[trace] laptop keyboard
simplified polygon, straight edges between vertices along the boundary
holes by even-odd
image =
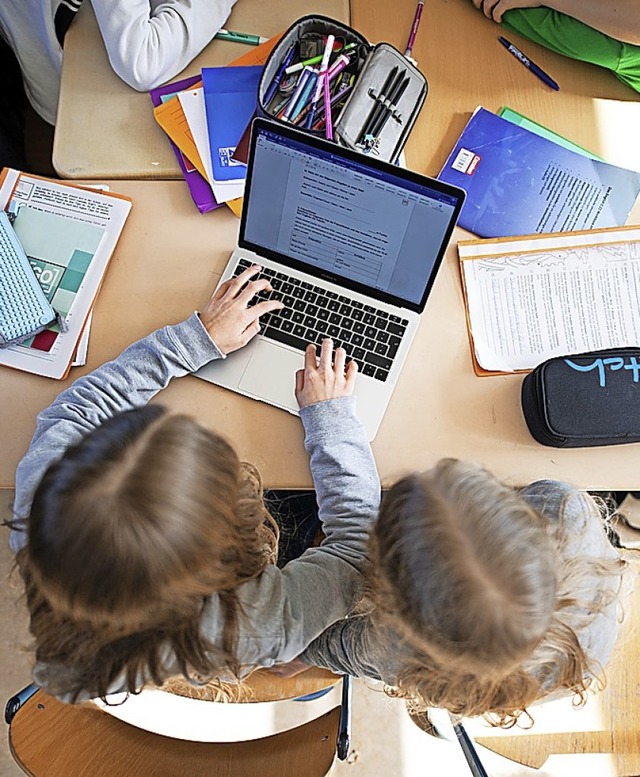
[[[323,339],[330,337],[337,347],[342,346],[346,351],[347,357],[356,361],[361,373],[384,382],[387,378],[408,324],[407,320],[370,305],[359,302],[278,271],[265,268],[259,276],[269,280],[273,290],[262,292],[254,297],[254,302],[272,299],[284,302],[284,308],[260,319],[262,328],[261,335],[304,352],[308,344],[320,345]],[[235,277],[253,264],[248,260],[240,259],[234,271]]]

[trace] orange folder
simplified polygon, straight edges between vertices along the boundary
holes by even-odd
[[[183,110],[178,97],[175,96],[153,109],[155,119],[169,137],[204,178],[208,179],[203,164],[194,142]],[[229,63],[229,66],[241,66],[260,65],[265,63],[269,55],[284,33],[280,33],[260,45],[252,48],[241,56]],[[236,208],[229,204],[234,213],[238,216],[241,209],[242,197],[230,202],[236,203]],[[202,85],[201,80],[188,88],[195,89]]]

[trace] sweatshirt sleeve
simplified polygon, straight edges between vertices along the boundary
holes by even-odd
[[[299,657],[304,663],[328,669],[338,674],[346,674],[356,677],[378,680],[383,680],[389,684],[394,684],[395,674],[387,665],[392,663],[392,657],[401,643],[400,637],[396,635],[396,639],[392,641],[381,639],[368,616],[358,616],[335,623],[314,640]]]
[[[50,465],[61,457],[65,450],[116,414],[145,405],[174,378],[194,371],[210,361],[223,356],[210,338],[196,313],[180,324],[160,329],[130,346],[117,358],[76,381],[37,417],[36,431],[26,454],[19,464],[16,474],[16,492],[13,515],[20,524],[27,520],[35,491],[43,475]],[[26,543],[26,533],[17,527],[11,532],[10,545],[15,552]]]
[[[223,26],[236,0],[91,0],[112,68],[128,85],[140,91],[146,91],[166,82],[182,71],[200,52]]]
[[[269,565],[258,578],[241,585],[237,591],[244,615],[239,624],[236,655],[242,665],[267,667],[294,659],[329,625],[346,617],[360,598],[366,561],[369,531],[378,509],[380,497],[380,484],[366,433],[355,415],[355,401],[352,396],[314,404],[301,410],[301,417],[306,431],[305,446],[310,455],[312,472],[325,539],[319,547],[311,548],[281,569]],[[204,634],[215,643],[220,641],[223,619],[216,596],[208,600],[203,616],[202,629]]]

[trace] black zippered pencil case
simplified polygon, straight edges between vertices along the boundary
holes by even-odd
[[[290,82],[285,75],[274,93],[273,86],[287,57],[294,46],[297,61],[304,46],[315,39],[332,34],[343,47],[331,58],[334,64],[341,51],[349,56],[350,62],[331,83],[333,140],[352,149],[372,154],[385,161],[395,162],[402,151],[427,95],[427,80],[415,64],[389,43],[370,44],[359,32],[341,22],[319,15],[309,15],[298,20],[285,32],[265,63],[258,89],[257,115],[288,123],[318,135],[326,135],[326,122],[322,124],[324,113],[324,100],[319,100],[316,120],[310,127],[308,102],[293,118],[285,116],[288,102],[295,90],[297,80],[292,76]]]
[[[640,441],[640,347],[627,347],[553,358],[539,365],[523,379],[521,393],[521,404],[526,423],[533,437],[542,444],[560,448],[602,446]]]

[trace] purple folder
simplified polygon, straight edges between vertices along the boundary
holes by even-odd
[[[204,213],[220,207],[214,196],[210,185],[195,168],[188,165],[180,149],[170,140],[173,150],[190,191],[193,200],[200,212]],[[179,92],[188,89],[201,80],[200,74],[177,82],[170,83],[153,89],[149,93],[154,106],[162,104],[162,96]]]

